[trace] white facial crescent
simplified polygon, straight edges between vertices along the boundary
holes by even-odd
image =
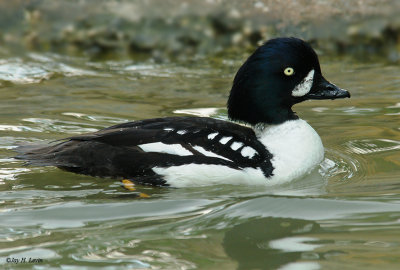
[[[314,73],[314,69],[312,69],[300,83],[294,88],[292,92],[292,96],[299,97],[306,95],[311,90],[313,83]]]

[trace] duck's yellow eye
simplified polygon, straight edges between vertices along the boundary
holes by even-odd
[[[290,67],[286,67],[288,68],[285,68],[284,73],[286,76],[292,76],[294,73],[294,69]]]

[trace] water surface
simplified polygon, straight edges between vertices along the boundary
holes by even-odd
[[[397,269],[400,250],[400,84],[400,67],[383,63],[357,63],[350,59],[321,59],[322,67],[326,78],[351,92],[352,99],[329,101],[310,101],[295,106],[295,111],[312,125],[321,136],[326,150],[326,157],[322,164],[308,176],[288,184],[271,188],[227,185],[182,189],[147,187],[138,187],[139,192],[150,194],[150,199],[138,198],[137,193],[123,189],[117,180],[96,178],[68,173],[52,167],[41,168],[24,166],[22,162],[11,158],[17,145],[29,143],[45,143],[72,135],[91,131],[130,120],[164,116],[203,115],[226,119],[225,105],[232,79],[245,56],[231,55],[211,60],[199,60],[195,62],[155,64],[151,61],[117,60],[92,61],[86,58],[34,53],[16,57],[0,50],[0,263],[2,268],[57,268],[70,269],[78,266],[82,269],[101,267],[105,269],[279,269],[357,269]],[[32,264],[17,262],[23,258],[33,258],[43,260]]]

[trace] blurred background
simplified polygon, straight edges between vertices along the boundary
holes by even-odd
[[[204,0],[200,1],[164,0],[0,0],[0,269],[173,269],[399,269],[400,246],[400,0],[247,0]],[[222,185],[179,189],[137,186],[137,192],[122,189],[119,179],[105,179],[68,173],[52,167],[31,167],[13,158],[17,145],[41,144],[132,120],[169,116],[198,115],[228,120],[225,106],[234,75],[246,58],[262,42],[278,36],[296,36],[309,41],[318,53],[324,77],[351,93],[351,99],[310,101],[295,105],[293,109],[319,133],[325,148],[325,159],[313,172],[288,184],[271,187]],[[34,264],[10,263],[23,258],[42,259]],[[148,199],[138,198],[139,191],[151,195]]]
[[[363,59],[376,55],[394,63],[399,60],[400,19],[399,14],[400,2],[396,0],[359,0],[355,1],[333,0],[284,0],[280,1],[266,0],[255,1],[223,0],[188,1],[166,0],[112,0],[108,1],[94,0],[69,1],[65,0],[22,0],[4,1],[0,2],[0,40],[3,46],[17,50],[49,51],[72,54],[82,54],[99,57],[113,57],[117,55],[125,57],[152,57],[156,61],[165,61],[165,59],[200,56],[208,56],[228,50],[239,50],[250,49],[271,37],[282,36],[297,36],[313,43],[315,47],[329,54],[351,54]]]

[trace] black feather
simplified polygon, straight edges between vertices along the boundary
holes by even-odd
[[[266,177],[272,176],[272,166],[270,162],[272,156],[268,151],[257,139],[254,131],[250,128],[229,122],[210,118],[196,117],[169,117],[130,122],[113,126],[96,132],[70,137],[63,142],[44,147],[21,147],[16,150],[22,154],[15,158],[26,160],[32,165],[49,166],[55,166],[68,171],[95,176],[128,178],[138,182],[161,185],[165,184],[164,180],[153,172],[153,167],[162,167],[177,166],[187,164],[211,164],[222,165],[239,170],[247,167],[256,168],[261,167]],[[180,144],[194,155],[183,156],[156,152],[145,152],[138,145],[159,142],[167,144]],[[257,153],[254,157],[250,158],[243,157],[239,151],[245,146],[253,147]],[[200,146],[207,150],[229,159],[229,160],[204,155],[195,150],[193,146]],[[243,142],[243,146],[234,152],[230,146],[233,141]],[[224,145],[218,142],[223,137],[233,137],[230,142]],[[218,136],[210,140],[207,135],[218,132]],[[185,134],[179,134],[176,132],[185,130]]]

